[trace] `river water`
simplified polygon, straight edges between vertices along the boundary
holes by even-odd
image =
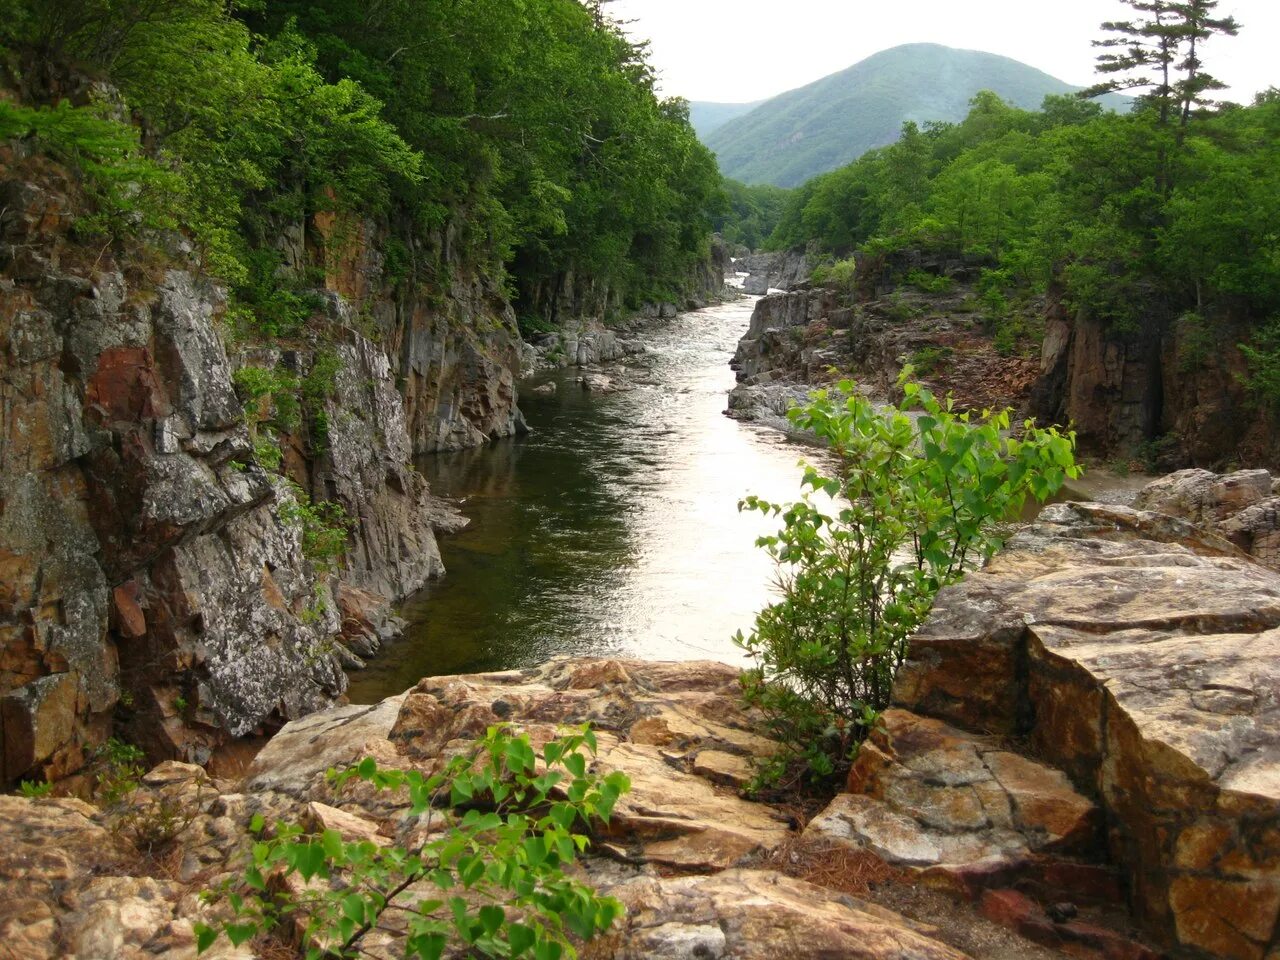
[[[401,613],[412,623],[404,636],[351,678],[351,700],[368,703],[404,690],[425,676],[527,666],[557,654],[613,654],[658,659],[743,660],[730,637],[749,628],[755,612],[771,598],[773,566],[753,541],[779,524],[736,508],[747,493],[790,501],[800,494],[799,460],[816,452],[789,441],[775,431],[730,420],[722,414],[734,376],[728,364],[753,310],[753,297],[694,312],[648,327],[644,340],[651,349],[618,379],[636,382],[633,390],[610,394],[587,393],[575,383],[576,370],[555,372],[558,392],[549,398],[523,392],[521,403],[532,434],[464,452],[432,455],[419,463],[435,494],[460,501],[471,527],[440,542],[448,574],[411,599]]]

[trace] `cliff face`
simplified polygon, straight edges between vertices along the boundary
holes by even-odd
[[[1041,375],[1032,395],[1031,412],[1045,419],[1075,423],[1083,446],[1096,451],[1130,453],[1149,448],[1163,467],[1272,462],[1278,451],[1276,431],[1270,417],[1249,396],[1242,382],[1249,369],[1237,344],[1251,334],[1224,316],[1203,324],[1171,323],[1145,335],[1121,336],[1086,314],[1072,315],[1059,308],[1049,312],[1041,359]]]
[[[56,776],[78,768],[87,747],[106,736],[117,706],[126,706],[157,750],[179,746],[197,757],[210,741],[201,728],[246,732],[270,715],[293,716],[330,701],[345,689],[344,676],[323,645],[334,616],[303,617],[316,592],[317,580],[300,559],[298,533],[279,519],[274,482],[251,460],[249,439],[214,318],[223,305],[218,291],[182,269],[144,262],[117,262],[66,240],[74,213],[70,190],[36,161],[11,155],[6,158],[29,177],[5,183],[0,323],[5,351],[1,400],[5,441],[0,456],[0,529],[3,780],[37,772]]]
[[[311,224],[296,224],[287,232],[299,238],[294,264],[300,270],[311,260],[323,267],[327,288],[340,296],[348,312],[368,314],[376,329],[404,401],[405,425],[414,454],[461,449],[525,431],[524,421],[517,407],[516,380],[520,369],[521,343],[514,313],[496,276],[455,255],[456,243],[449,229],[423,237],[412,254],[427,264],[434,279],[427,287],[398,292],[389,284],[380,251],[385,245],[387,231],[371,221],[352,222],[322,214]]]
[[[377,651],[389,605],[443,572],[432,525],[455,525],[409,464],[415,453],[473,445],[522,428],[514,391],[521,348],[512,313],[495,283],[459,270],[435,295],[396,299],[384,293],[372,244],[323,244],[328,224],[320,220],[299,234],[299,257],[323,257],[331,296],[324,343],[228,351],[221,334],[222,291],[190,270],[181,253],[116,255],[69,239],[78,204],[74,182],[45,160],[5,147],[0,248],[0,666],[0,780],[64,775],[82,767],[87,752],[118,728],[152,755],[203,761],[219,741],[332,704],[347,687],[341,667]],[[323,407],[327,428],[323,446],[285,437],[285,471],[312,499],[337,501],[352,518],[344,569],[336,579],[305,559],[299,527],[288,517],[291,487],[256,464],[232,372],[245,361],[307,372],[319,346],[337,355],[338,372]]]

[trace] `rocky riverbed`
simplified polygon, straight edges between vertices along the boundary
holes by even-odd
[[[600,735],[599,770],[625,770],[634,784],[584,865],[585,876],[629,906],[620,929],[590,950],[593,957],[888,958],[895,960],[997,960],[1065,956],[1151,960],[1163,956],[1269,960],[1280,947],[1280,695],[1280,576],[1210,528],[1168,514],[1087,503],[1051,506],[984,569],[942,593],[894,690],[895,703],[858,757],[846,790],[808,822],[794,810],[741,799],[751,760],[775,749],[737,699],[737,669],[719,664],[578,658],[515,671],[430,678],[376,705],[323,711],[285,726],[239,780],[209,780],[199,767],[170,762],[150,772],[125,807],[143,807],[163,796],[191,813],[172,846],[149,858],[130,845],[120,810],[104,812],[75,799],[0,798],[0,936],[21,958],[193,957],[192,923],[216,915],[196,894],[239,871],[255,813],[383,842],[409,837],[416,825],[394,797],[365,791],[336,792],[323,774],[371,755],[384,765],[424,770],[493,723],[513,722],[539,740],[565,724],[592,721]],[[1179,510],[1222,524],[1269,500],[1258,478],[1182,476],[1144,495],[1149,501],[1178,489]],[[388,921],[366,943],[375,956],[394,956],[401,933]],[[265,957],[261,941],[233,950],[223,943],[211,957]]]

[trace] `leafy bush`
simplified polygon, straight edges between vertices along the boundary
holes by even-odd
[[[35,799],[49,796],[52,792],[54,785],[51,781],[42,782],[23,780],[19,782],[19,792],[21,796],[31,799]]]
[[[940,294],[948,292],[953,284],[951,278],[939,275],[933,275],[918,269],[907,272],[903,282],[914,287],[925,293]]]
[[[1025,424],[1021,439],[1008,436],[1009,413],[988,414],[976,421],[904,378],[902,406],[879,409],[846,380],[789,413],[790,421],[828,444],[836,460],[836,472],[830,476],[809,465],[804,473],[805,498],[787,506],[748,496],[739,507],[782,519],[783,529],[758,541],[777,562],[782,599],[761,611],[750,634],[734,639],[757,663],[743,678],[747,701],[763,709],[778,741],[793,748],[764,773],[776,778],[798,758],[813,777],[827,777],[849,762],[852,750],[888,702],[893,680],[908,651],[909,638],[928,614],[937,592],[1000,547],[997,523],[1017,515],[1028,494],[1043,502],[1080,471],[1074,461],[1074,436]]]
[[[1280,316],[1260,328],[1255,334],[1251,342],[1238,344],[1248,364],[1248,373],[1239,377],[1253,399],[1259,404],[1274,409],[1280,409]]]
[[[341,504],[331,501],[314,501],[295,483],[286,480],[291,495],[280,502],[278,514],[284,521],[297,527],[300,531],[303,556],[314,564],[318,573],[325,575],[335,572],[346,551],[352,520]]]
[[[107,807],[115,806],[125,800],[137,790],[144,771],[145,754],[137,747],[113,737],[95,750],[94,758],[97,771],[95,778],[97,798]]]
[[[814,268],[810,277],[811,282],[817,285],[824,285],[831,286],[844,291],[850,291],[854,289],[857,281],[857,264],[855,258],[849,258],[829,264],[821,264]]]
[[[921,374],[927,376],[939,367],[939,365],[950,359],[954,352],[951,347],[930,345],[919,349],[911,355],[911,366]]]
[[[359,956],[362,940],[388,910],[397,910],[408,927],[403,956],[420,960],[438,960],[450,945],[467,949],[467,956],[552,960],[577,956],[569,935],[588,940],[607,931],[622,914],[622,905],[566,874],[587,846],[594,821],[607,823],[617,800],[631,785],[620,771],[601,776],[588,773],[589,755],[596,754],[596,736],[586,724],[536,750],[527,735],[505,726],[491,727],[473,749],[452,758],[438,774],[380,769],[372,758],[330,777],[337,789],[354,780],[408,792],[408,816],[418,818],[424,840],[417,848],[346,841],[332,829],[312,836],[296,826],[280,825],[270,837],[260,816],[250,827],[261,838],[253,846],[242,889],[225,891],[235,918],[221,929],[236,946],[289,920],[301,921],[308,958]],[[220,931],[199,925],[196,936],[202,953],[216,941]],[[294,893],[279,880],[295,875],[305,884]]]
[[[50,154],[78,171],[94,210],[76,219],[75,232],[79,237],[117,237],[135,234],[140,230],[171,228],[179,225],[171,210],[184,190],[177,175],[143,154],[135,128],[108,117],[96,106],[74,107],[63,101],[52,107],[30,108],[0,99],[0,140],[31,137]]]

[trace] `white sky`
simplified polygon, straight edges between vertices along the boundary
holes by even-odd
[[[663,94],[697,100],[744,102],[766,98],[834,73],[880,50],[908,42],[932,42],[1008,55],[1076,85],[1093,83],[1094,41],[1103,20],[1124,19],[1129,9],[1117,0],[918,0],[616,0],[609,9],[615,19],[636,21],[627,28],[636,38],[651,40],[651,60],[661,73]],[[1237,38],[1215,38],[1205,51],[1206,68],[1232,87],[1223,97],[1247,103],[1257,91],[1280,83],[1275,42],[1280,39],[1280,0],[1222,0],[1218,13],[1235,15],[1244,27]]]

